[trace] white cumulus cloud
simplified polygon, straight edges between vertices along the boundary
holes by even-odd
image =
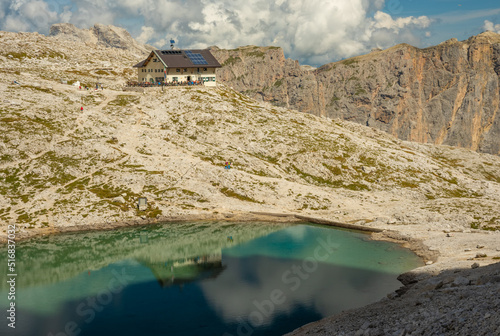
[[[168,47],[168,41],[173,37],[180,48],[203,48],[214,45],[224,48],[233,48],[246,45],[279,46],[283,48],[287,56],[298,60],[304,64],[318,65],[367,52],[374,47],[386,48],[401,42],[419,44],[431,24],[429,17],[396,17],[383,11],[395,14],[400,13],[398,0],[298,0],[277,0],[273,1],[249,0],[77,0],[0,0],[0,29],[15,31],[23,30],[47,32],[51,24],[58,20],[72,23],[81,28],[88,28],[96,23],[121,25],[142,42],[147,42],[158,47]],[[60,3],[55,11],[51,11],[45,4]]]
[[[62,21],[64,15],[67,17],[67,12],[62,11],[61,13],[52,10],[48,3],[42,0],[0,0],[0,29],[8,31],[24,31],[26,32],[35,31],[44,33],[47,32],[51,25]]]
[[[145,26],[141,27],[141,33],[140,35],[136,37],[136,40],[140,42],[145,44],[146,43],[155,35],[155,31],[153,27],[152,27]]]
[[[483,25],[484,30],[491,31],[500,34],[500,24],[495,24],[492,22],[488,20],[485,20],[484,23],[484,27]]]

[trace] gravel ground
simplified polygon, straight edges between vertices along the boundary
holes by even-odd
[[[471,262],[474,268],[446,270],[434,277],[428,274],[411,272],[400,276],[400,280],[406,285],[395,293],[390,294],[387,298],[366,307],[348,311],[304,326],[286,335],[354,335],[359,336],[392,335],[396,336],[417,335],[500,335],[500,286],[500,263],[479,267]]]

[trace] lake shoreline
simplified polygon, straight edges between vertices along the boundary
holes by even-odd
[[[240,222],[257,221],[283,223],[289,223],[308,222],[328,226],[333,228],[360,231],[369,234],[372,239],[393,242],[411,250],[419,256],[424,262],[436,262],[440,253],[427,249],[422,239],[409,238],[396,231],[367,226],[344,223],[333,221],[327,219],[290,213],[282,213],[256,212],[252,211],[250,212],[242,212],[195,214],[172,216],[162,216],[155,218],[138,219],[113,222],[106,222],[94,225],[63,226],[55,228],[42,228],[26,229],[22,232],[16,233],[16,242],[52,235],[71,233],[102,231],[107,231],[121,228],[132,227],[139,227],[164,223],[184,222],[215,221]],[[2,236],[0,239],[0,246],[7,243],[6,237]]]
[[[288,223],[308,222],[343,229],[355,230],[369,234],[371,239],[387,241],[397,243],[411,250],[419,256],[426,265],[411,272],[424,273],[436,274],[444,270],[458,267],[469,266],[475,254],[472,248],[479,241],[487,247],[482,251],[490,255],[495,254],[495,248],[494,244],[500,235],[500,231],[495,232],[479,230],[470,230],[459,232],[450,232],[439,227],[434,227],[431,222],[412,225],[396,225],[378,222],[356,222],[356,224],[344,223],[327,219],[325,214],[318,215],[312,214],[279,213],[251,211],[228,211],[226,212],[212,212],[171,216],[162,216],[155,218],[141,218],[130,220],[72,226],[26,229],[16,233],[16,242],[44,236],[68,233],[102,231],[128,227],[137,227],[162,223],[211,221],[245,222],[254,221]],[[0,246],[7,243],[7,236],[5,232],[0,238]],[[489,264],[496,261],[481,259],[481,264]],[[464,250],[467,245],[472,247]],[[500,244],[496,250],[499,252]]]

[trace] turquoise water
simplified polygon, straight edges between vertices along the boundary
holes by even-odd
[[[46,237],[18,244],[16,255],[17,272],[16,295],[16,329],[14,334],[4,321],[0,326],[0,335],[174,335],[280,335],[307,323],[348,309],[362,306],[378,300],[399,287],[396,275],[422,265],[421,260],[410,251],[391,243],[372,241],[365,234],[304,224],[294,226],[271,223],[171,223],[152,227]],[[0,307],[4,313],[8,306],[7,283],[0,284]],[[6,263],[1,263],[0,272],[7,274]],[[7,254],[3,247],[0,253]]]

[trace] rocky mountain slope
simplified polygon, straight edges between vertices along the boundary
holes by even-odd
[[[122,49],[132,52],[139,53],[148,53],[155,48],[150,46],[139,44],[124,28],[109,25],[95,24],[91,29],[80,29],[69,23],[60,23],[51,26],[49,36],[56,38],[62,42],[65,41],[80,42],[101,47],[106,47]]]
[[[128,76],[134,76],[129,67],[136,62],[132,53],[115,48],[102,48],[78,41],[61,43],[57,37],[46,37],[36,34],[2,32],[0,36],[3,50],[0,59],[1,83],[0,122],[0,196],[2,225],[15,221],[27,228],[93,224],[105,221],[120,221],[147,216],[220,213],[230,211],[265,211],[278,209],[285,212],[315,213],[343,221],[361,220],[412,223],[423,218],[457,229],[499,226],[498,203],[500,196],[500,158],[446,147],[427,146],[403,142],[377,130],[341,120],[323,118],[259,103],[226,87],[212,89],[200,87],[168,89],[164,92],[152,90],[143,93],[119,91]],[[91,84],[98,79],[107,87],[104,91],[80,90],[75,86],[60,83],[59,78]],[[135,203],[138,196],[149,197],[150,211],[142,214],[136,210]],[[233,161],[233,170],[223,170],[224,161]],[[73,52],[85,47],[89,51],[84,54]]]
[[[498,243],[500,220],[500,157],[464,149],[403,141],[374,128],[339,119],[302,113],[252,99],[224,85],[215,88],[193,87],[173,87],[165,90],[123,91],[123,84],[136,75],[130,67],[144,57],[142,50],[101,47],[98,43],[30,33],[0,33],[0,241],[5,241],[8,224],[17,224],[17,237],[48,234],[67,227],[75,230],[109,228],[110,223],[144,223],[141,218],[158,220],[179,218],[241,220],[255,213],[299,214],[384,229],[384,236],[406,241],[423,240],[431,258],[422,270],[428,274],[447,268],[468,267],[473,263],[484,265],[495,263],[500,256]],[[399,306],[391,304],[390,309],[378,310],[364,321],[354,320],[350,334],[374,334],[379,325],[372,321],[392,318],[384,312],[397,310]],[[476,280],[475,275],[464,274],[465,280],[456,281],[461,290],[438,302],[437,309],[446,308],[446,303],[476,294],[485,295],[483,288],[464,287]],[[459,322],[478,317],[464,304],[458,315]],[[436,316],[413,310],[423,325],[430,325]],[[105,90],[83,89],[70,85],[76,81],[91,87],[98,81],[104,84]],[[386,326],[397,334],[412,323],[406,319],[401,324]],[[263,57],[274,57],[281,52],[275,49],[267,53],[248,47],[247,53],[264,53]],[[137,197],[148,197],[148,206],[143,211],[136,208]],[[492,279],[497,271],[484,268],[485,278]],[[230,170],[223,169],[225,161],[233,162]],[[454,281],[443,280],[444,290]]]
[[[218,60],[224,67],[218,72],[220,80],[236,90],[254,98],[315,115],[342,119],[377,128],[401,139],[424,143],[441,144],[461,147],[492,154],[500,155],[500,35],[492,32],[486,32],[462,42],[452,39],[434,47],[419,49],[406,44],[398,45],[386,50],[376,50],[366,55],[324,65],[317,69],[301,66],[296,61],[285,59],[282,49],[274,47],[244,47],[233,50],[212,49]]]

